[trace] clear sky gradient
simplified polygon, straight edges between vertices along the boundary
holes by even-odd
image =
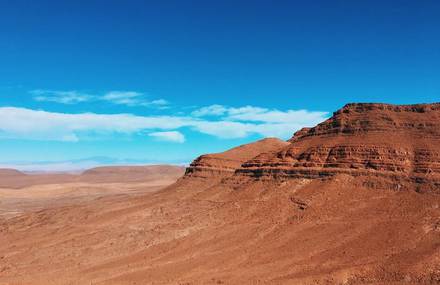
[[[266,136],[276,136],[285,139],[300,127],[314,125],[348,102],[422,103],[440,101],[440,2],[432,0],[422,1],[236,1],[44,1],[0,0],[0,166],[21,166],[28,169],[46,164],[53,168],[66,168],[97,164],[130,163],[187,163],[199,154],[219,151]]]

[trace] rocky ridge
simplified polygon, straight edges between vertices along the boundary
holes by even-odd
[[[269,153],[278,150],[283,147],[288,145],[288,143],[276,138],[266,138],[253,143],[248,144],[236,147],[227,151],[220,153],[202,155],[195,159],[186,170],[185,177],[200,178],[223,178],[232,176],[239,167],[245,162],[262,153]]]
[[[295,133],[287,143],[273,139],[268,139],[234,149],[221,154],[204,155],[196,159],[186,171],[186,176],[211,177],[222,178],[236,176],[238,180],[245,176],[257,179],[273,179],[304,178],[308,179],[323,178],[340,174],[347,174],[353,176],[367,176],[371,178],[367,183],[374,188],[374,177],[385,178],[386,188],[398,189],[409,188],[419,191],[437,191],[440,187],[440,104],[395,105],[370,103],[347,104],[330,118],[313,128],[305,128]]]

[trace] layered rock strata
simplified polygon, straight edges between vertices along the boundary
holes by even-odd
[[[389,178],[394,181],[398,181],[421,184],[429,182],[429,188],[437,188],[440,184],[440,104],[399,105],[377,104],[348,104],[338,111],[329,119],[313,128],[300,130],[289,140],[290,144],[272,154],[261,154],[243,164],[236,170],[236,174],[260,178],[277,177],[289,177],[318,178],[343,173],[355,176],[363,175]]]
[[[185,177],[223,178],[234,176],[239,178],[244,176],[259,179],[273,179],[304,178],[311,179],[328,177],[340,174],[386,178],[391,188],[397,189],[416,186],[417,191],[440,189],[440,104],[395,105],[368,103],[346,104],[342,109],[334,113],[332,117],[312,128],[305,128],[299,131],[287,142],[272,138],[241,146],[222,153],[203,155],[199,157],[187,168]]]
[[[186,170],[185,177],[216,178],[223,178],[232,176],[239,167],[245,162],[260,154],[276,151],[290,144],[289,143],[275,138],[266,138],[253,143],[240,146],[221,153],[209,154],[203,155],[194,160]]]

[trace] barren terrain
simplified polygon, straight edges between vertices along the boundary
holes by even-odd
[[[184,167],[155,165],[153,166],[100,167],[88,170],[80,174],[49,173],[41,174],[26,174],[12,169],[0,169],[0,217],[11,217],[27,212],[66,205],[80,204],[93,201],[108,196],[116,196],[120,197],[138,195],[158,190],[175,182],[184,172]]]
[[[18,213],[0,216],[0,284],[440,284],[440,104],[399,106],[382,104],[350,104],[335,113],[333,117],[315,127],[299,131],[287,142],[276,139],[266,139],[218,154],[202,156],[196,159],[177,182],[157,191],[150,191],[146,182],[119,183],[115,182],[88,184],[91,190],[79,190],[84,194],[78,203],[64,203],[33,208],[32,201]],[[35,186],[35,200],[46,197],[70,197],[72,184],[61,186]],[[92,197],[91,192],[113,194]],[[6,211],[2,197],[2,212]],[[134,190],[137,195],[127,195]]]

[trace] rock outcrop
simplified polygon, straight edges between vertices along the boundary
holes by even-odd
[[[395,105],[370,103],[348,104],[333,114],[331,118],[312,128],[305,128],[297,131],[291,139],[286,142],[276,139],[264,139],[257,142],[235,148],[223,153],[203,155],[199,157],[187,168],[185,177],[223,178],[235,176],[239,179],[244,176],[260,179],[320,178],[343,174],[381,178],[386,180],[387,187],[395,189],[410,188],[420,191],[428,191],[440,189],[440,104]]]
[[[330,176],[340,173],[344,173],[355,176],[363,175],[388,178],[394,181],[392,187],[400,187],[398,182],[407,183],[414,183],[418,186],[426,186],[430,189],[440,187],[440,104],[397,105],[379,104],[348,104],[338,111],[329,119],[315,127],[299,131],[289,140],[290,144],[273,154],[262,154],[244,163],[235,173],[259,178],[276,177],[295,177],[314,178]]]
[[[240,146],[221,153],[209,154],[203,155],[194,160],[187,169],[185,176],[188,177],[213,178],[223,178],[232,176],[237,169],[245,162],[263,153],[270,153],[280,149],[288,145],[288,143],[276,138],[266,138],[253,143]]]

